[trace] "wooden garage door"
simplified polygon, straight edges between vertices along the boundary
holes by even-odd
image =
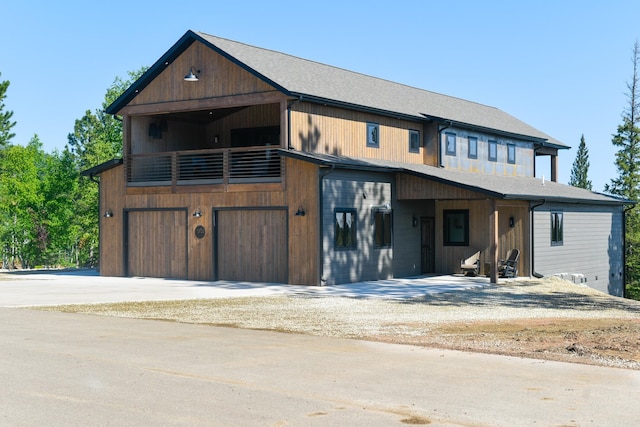
[[[217,241],[216,245],[218,276],[219,280],[256,281],[282,283],[287,283],[287,222],[286,209],[244,209],[242,210],[221,210],[216,212]]]
[[[145,210],[127,212],[128,221],[128,247],[127,251],[128,271],[128,276],[175,278],[183,279],[187,278],[187,210]]]

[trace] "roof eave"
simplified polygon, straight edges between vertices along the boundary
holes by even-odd
[[[92,178],[106,171],[124,163],[122,158],[115,158],[110,160],[83,171],[79,174],[82,176],[86,176]]]

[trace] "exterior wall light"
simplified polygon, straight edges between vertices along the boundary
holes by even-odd
[[[305,210],[300,206],[295,214],[295,216],[305,216],[306,214]]]
[[[106,218],[110,218],[113,217],[113,212],[109,209],[107,209],[104,214],[103,216]]]
[[[200,209],[198,208],[193,212],[192,216],[196,218],[198,218],[202,217],[203,214],[202,213]]]
[[[195,67],[191,66],[189,70],[189,73],[184,77],[184,81],[192,82],[196,82],[199,80],[197,76],[199,73],[200,75],[201,70],[197,70]]]

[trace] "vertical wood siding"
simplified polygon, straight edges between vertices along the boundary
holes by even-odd
[[[219,210],[216,214],[217,254],[218,280],[226,280],[259,281],[281,283],[287,283],[287,218],[285,209],[246,209]]]
[[[107,276],[120,276],[124,275],[123,253],[124,249],[123,238],[123,216],[125,183],[124,182],[123,166],[117,166],[102,173],[99,178],[100,186],[99,218],[100,274]],[[104,218],[104,212],[108,209],[113,213],[114,217],[108,218]]]
[[[154,210],[130,211],[126,213],[128,226],[127,230],[128,244],[127,248],[128,270],[128,276],[161,277],[183,279],[187,279],[187,212],[183,209],[177,210]]]
[[[460,261],[471,255],[476,251],[481,251],[481,273],[485,273],[484,263],[490,262],[490,224],[491,200],[474,201],[460,200],[436,201],[436,247],[441,249],[436,251],[436,272],[443,274],[460,273]],[[497,204],[498,214],[498,259],[504,259],[509,249],[520,249],[519,275],[529,276],[529,232],[528,202],[515,202],[511,203],[499,201]],[[444,236],[443,211],[451,209],[469,209],[469,246],[444,246],[443,242]],[[509,219],[512,215],[514,219],[514,227],[509,227]]]
[[[275,91],[273,87],[246,71],[199,42],[195,42],[173,62],[167,65],[163,71],[128,104],[131,106],[191,100],[196,100],[242,94],[252,94]],[[200,70],[198,82],[185,82],[184,77],[189,71],[191,66]]]
[[[294,105],[291,114],[291,144],[295,149],[308,152],[352,157],[383,159],[408,163],[429,164],[429,160],[425,158],[425,152],[431,153],[432,149],[425,151],[425,141],[431,140],[425,134],[422,123],[398,119],[314,104],[302,102]],[[366,130],[368,122],[379,123],[379,148],[366,147]],[[420,153],[409,153],[409,129],[420,131],[421,144]]]

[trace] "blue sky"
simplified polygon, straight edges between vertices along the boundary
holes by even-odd
[[[64,148],[74,124],[88,110],[100,109],[106,90],[117,76],[126,77],[127,72],[152,64],[189,29],[196,30],[496,107],[573,147],[560,153],[560,181],[567,183],[581,135],[585,135],[591,162],[589,175],[597,192],[617,174],[611,141],[627,105],[626,84],[632,76],[631,49],[640,35],[640,1],[488,1],[379,1],[355,2],[326,0],[322,2],[281,1],[277,2],[166,1],[94,2],[66,1],[5,2],[2,7],[0,79],[11,81],[4,108],[14,111],[16,144],[25,144],[37,133],[47,151]],[[549,177],[547,161],[537,174]]]

